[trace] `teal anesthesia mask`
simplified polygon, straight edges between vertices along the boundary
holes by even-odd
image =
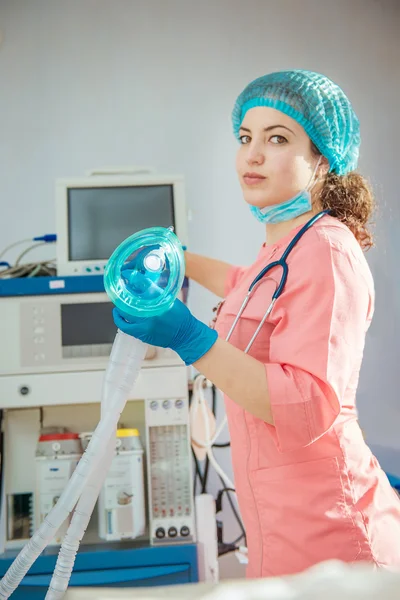
[[[257,220],[264,224],[286,222],[310,211],[312,207],[311,195],[311,191],[315,183],[314,179],[322,158],[322,156],[320,156],[306,189],[302,190],[294,197],[282,203],[261,208],[254,206],[250,206],[250,210]]]

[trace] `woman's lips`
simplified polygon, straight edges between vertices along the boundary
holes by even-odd
[[[245,184],[250,186],[259,184],[265,180],[266,178],[263,176],[256,173],[245,173],[243,177],[243,180]]]

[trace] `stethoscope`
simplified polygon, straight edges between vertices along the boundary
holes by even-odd
[[[247,346],[244,352],[247,353],[252,345],[258,334],[272,310],[276,301],[283,292],[288,276],[288,265],[286,260],[290,253],[302,237],[320,218],[329,213],[329,210],[324,210],[312,217],[298,232],[290,242],[279,260],[272,262],[262,269],[250,284],[247,294],[231,327],[226,338],[228,342],[252,295],[266,274],[276,267],[282,267],[282,273],[280,281],[272,297],[272,300],[267,309],[260,323]]]

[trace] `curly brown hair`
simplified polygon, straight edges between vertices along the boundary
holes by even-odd
[[[338,175],[334,173],[327,173],[323,186],[320,193],[319,198],[323,210],[329,209],[331,215],[345,224],[352,232],[364,251],[368,250],[374,245],[373,236],[370,230],[369,226],[376,207],[374,195],[371,185],[363,176],[354,171],[344,175]],[[312,149],[315,155],[320,155],[318,149],[312,143]]]

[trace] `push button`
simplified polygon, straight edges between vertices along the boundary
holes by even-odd
[[[158,539],[161,539],[165,537],[165,532],[164,528],[161,527],[156,530],[155,534]]]
[[[177,529],[174,527],[170,527],[168,531],[168,536],[172,538],[176,537],[177,535]]]

